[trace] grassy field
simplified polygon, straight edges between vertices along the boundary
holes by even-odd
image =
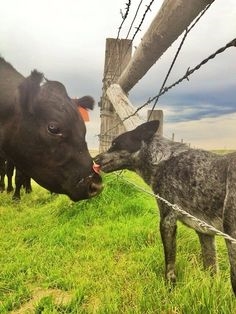
[[[0,199],[0,313],[126,313],[205,314],[210,313],[229,314],[236,313],[236,301],[232,294],[229,277],[228,257],[223,239],[217,239],[219,267],[219,273],[215,278],[211,278],[208,273],[203,271],[198,240],[194,232],[179,224],[178,233],[178,251],[177,260],[178,282],[173,290],[164,283],[164,265],[162,247],[159,232],[159,215],[153,198],[128,185],[114,174],[104,176],[105,188],[101,195],[91,200],[73,203],[65,196],[53,195],[37,185],[33,184],[33,193],[29,195],[22,195],[22,201],[17,203],[12,201],[10,196],[2,192]],[[146,188],[142,181],[133,174],[126,172],[122,176],[130,178]]]

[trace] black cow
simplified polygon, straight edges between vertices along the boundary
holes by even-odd
[[[17,168],[15,170],[15,189],[14,193],[12,197],[13,200],[21,200],[20,193],[21,188],[24,188],[25,192],[26,193],[28,194],[32,192],[31,179],[30,177],[23,172]]]
[[[224,155],[218,155],[208,151],[193,149],[184,144],[171,141],[161,136],[155,134],[159,125],[159,121],[150,121],[139,126],[134,130],[120,135],[113,141],[110,149],[95,159],[102,167],[105,172],[124,169],[128,169],[137,172],[153,190],[172,204],[176,204],[187,212],[236,239],[236,153]],[[164,249],[166,268],[166,278],[173,283],[176,279],[175,271],[177,219],[197,231],[202,249],[203,264],[205,268],[209,268],[212,272],[216,272],[216,252],[214,239],[215,235],[214,230],[206,229],[187,216],[175,210],[164,202],[157,200],[160,211],[160,228]],[[228,240],[226,241],[231,269],[231,281],[233,290],[236,295],[236,244]]]
[[[13,200],[19,200],[21,199],[20,194],[21,187],[23,187],[24,188],[26,193],[32,193],[31,178],[29,177],[23,172],[16,168],[15,167],[12,161],[8,160],[5,159],[3,154],[0,154],[0,192],[2,192],[6,189],[7,193],[14,191],[14,193],[12,197]],[[14,168],[15,170],[15,190],[14,190],[12,182],[13,175],[14,173]],[[7,184],[5,189],[5,187],[5,175],[7,178]]]
[[[6,169],[5,158],[4,154],[0,152],[0,192],[3,192],[5,189],[5,184],[4,180],[6,172]]]
[[[8,193],[13,191],[14,190],[14,193],[12,197],[13,200],[19,200],[21,199],[20,194],[21,187],[23,187],[24,188],[26,193],[30,193],[32,192],[31,179],[29,176],[22,171],[15,167],[14,163],[10,160],[7,160],[6,163],[6,167],[7,185],[7,191]],[[14,168],[15,170],[15,191],[13,187],[12,180],[14,172]]]
[[[77,107],[69,97],[63,84],[56,81],[43,80],[43,75],[35,70],[26,79],[20,74],[8,63],[2,58],[0,58],[0,148],[6,154],[7,158],[12,160],[17,167],[42,186],[52,192],[65,194],[75,201],[89,198],[98,194],[102,188],[102,181],[100,175],[93,170],[93,161],[89,153],[85,139],[86,130],[84,122],[81,117],[77,112]]]

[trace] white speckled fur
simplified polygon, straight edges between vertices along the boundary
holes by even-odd
[[[153,191],[170,202],[178,205],[186,211],[236,239],[236,153],[225,155],[218,155],[208,151],[192,149],[185,144],[173,142],[155,134],[158,127],[158,122],[152,121],[139,126],[134,130],[123,134],[117,137],[108,151],[97,156],[96,160],[101,166],[103,171],[108,172],[123,169],[128,169],[136,172],[150,185]],[[216,255],[214,234],[208,233],[191,220],[181,215],[177,215],[172,209],[162,202],[158,201],[160,213],[160,230],[164,249],[166,269],[166,278],[172,282],[175,280],[176,232],[178,219],[197,232],[201,244],[204,267],[210,269],[213,274],[216,270]],[[226,240],[231,268],[231,281],[233,290],[236,295],[236,245]]]

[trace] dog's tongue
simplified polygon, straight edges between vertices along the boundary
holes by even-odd
[[[95,173],[99,174],[101,169],[101,166],[97,164],[94,162],[93,161],[93,166],[92,167]]]

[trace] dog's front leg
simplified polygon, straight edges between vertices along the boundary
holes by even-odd
[[[176,225],[177,219],[175,213],[168,207],[165,205],[161,205],[161,207],[159,206],[160,210],[160,214],[161,218],[160,223],[160,231],[164,250],[165,260],[165,276],[167,281],[171,283],[175,283],[176,279],[175,269],[176,251],[176,237],[177,223]]]

